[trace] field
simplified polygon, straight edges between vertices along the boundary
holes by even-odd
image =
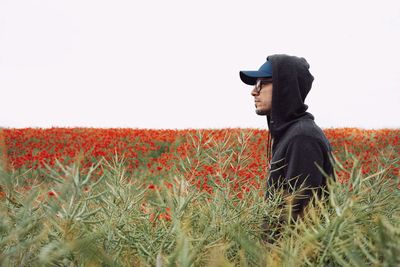
[[[283,210],[279,206],[287,201],[281,191],[276,193],[272,199],[264,200],[267,171],[266,152],[267,130],[250,129],[185,130],[64,128],[28,129],[0,129],[0,266],[368,266],[400,266],[400,170],[399,141],[400,129],[363,130],[354,128],[323,129],[331,143],[336,160],[335,173],[338,181],[329,185],[330,198],[319,202],[308,210],[304,220],[283,225],[281,237],[272,243],[264,243],[261,238],[263,218],[269,218],[271,236],[280,227],[277,220]]]

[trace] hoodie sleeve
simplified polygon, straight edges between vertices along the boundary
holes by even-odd
[[[285,160],[285,164],[286,168],[284,170],[285,177],[289,182],[292,187],[297,188],[301,186],[305,180],[304,186],[313,187],[321,186],[323,181],[323,175],[315,164],[318,164],[322,168],[324,159],[322,145],[318,140],[310,136],[298,135],[290,140],[286,151]]]

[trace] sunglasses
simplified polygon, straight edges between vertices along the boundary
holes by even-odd
[[[255,86],[255,89],[258,95],[260,93],[263,85],[267,84],[272,83],[272,79],[258,79]]]

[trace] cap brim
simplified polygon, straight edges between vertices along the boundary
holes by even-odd
[[[240,77],[243,82],[248,85],[255,85],[258,78],[266,78],[271,77],[273,76],[269,74],[261,71],[240,71]]]

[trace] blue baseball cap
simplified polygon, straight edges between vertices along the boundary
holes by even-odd
[[[272,77],[272,66],[271,62],[267,60],[259,69],[258,71],[240,71],[240,77],[242,81],[246,84],[251,85],[255,85],[258,78],[265,78]]]

